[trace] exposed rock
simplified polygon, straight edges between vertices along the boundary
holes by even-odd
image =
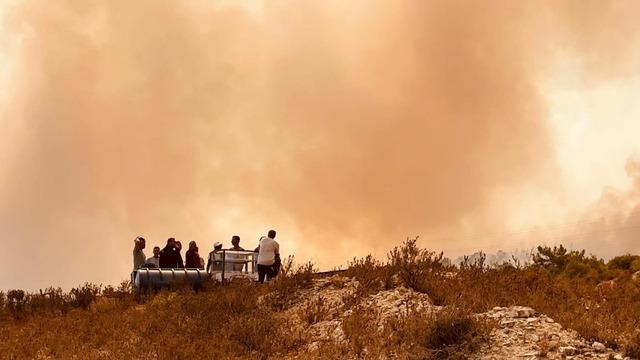
[[[471,359],[501,359],[528,358],[575,359],[598,358],[605,359],[613,358],[617,355],[623,356],[603,346],[589,344],[574,331],[565,329],[552,319],[543,314],[534,317],[535,311],[529,308],[519,307],[506,308],[502,307],[496,307],[490,311],[479,315],[495,320],[498,326],[492,331],[490,341]],[[523,315],[530,315],[524,318]]]
[[[578,350],[575,347],[571,346],[563,346],[559,348],[559,352],[563,355],[565,356],[569,356],[577,354]]]
[[[603,352],[606,350],[606,346],[605,345],[601,343],[596,341],[597,342],[593,342],[592,347],[594,351],[599,352]]]
[[[515,306],[510,309],[516,314],[512,317],[519,318],[527,318],[535,316],[535,312],[532,308],[517,306]]]
[[[381,331],[389,319],[403,317],[415,310],[440,311],[442,307],[434,306],[427,295],[400,286],[389,290],[383,290],[373,294],[359,298],[353,297],[360,285],[357,281],[336,275],[330,278],[314,280],[313,286],[300,292],[298,302],[284,313],[298,320],[298,326],[308,335],[310,340],[306,347],[306,352],[299,354],[300,359],[306,358],[311,352],[319,351],[321,344],[349,345],[342,326],[343,321],[354,313],[355,308],[364,309]],[[625,360],[624,355],[615,352],[599,342],[589,343],[572,330],[566,329],[545,314],[539,314],[532,308],[520,306],[494,307],[491,311],[475,315],[495,321],[496,326],[492,331],[488,342],[475,353],[469,356],[470,359],[499,359],[504,360],[517,358],[526,359],[546,358],[551,359],[583,359],[592,358]],[[306,314],[320,307],[322,316],[311,320]],[[359,358],[354,354],[346,354],[344,358]]]

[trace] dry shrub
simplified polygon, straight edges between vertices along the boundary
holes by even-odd
[[[636,359],[640,359],[640,329],[637,329],[634,333],[623,341],[622,347],[626,354],[626,355]]]
[[[293,256],[289,256],[283,263],[279,276],[272,280],[269,285],[271,292],[267,298],[267,301],[274,310],[279,311],[285,310],[291,307],[297,300],[298,291],[312,286],[316,270],[310,262],[298,267],[294,269]]]
[[[9,290],[7,293],[6,307],[9,313],[15,318],[22,318],[24,315],[25,302],[26,302],[25,292],[22,290]]]
[[[306,302],[304,306],[300,307],[297,312],[300,319],[305,323],[309,325],[312,325],[321,321],[327,320],[331,316],[331,312],[329,307],[325,303],[325,297],[319,296],[316,298]]]
[[[41,291],[37,294],[28,294],[27,296],[28,310],[30,314],[55,313],[64,314],[72,308],[70,296],[69,294],[65,294],[61,288],[56,288],[50,287],[43,292]]]
[[[87,309],[95,300],[97,296],[101,293],[101,286],[89,283],[86,283],[78,288],[74,288],[70,291],[73,307],[79,307],[83,309]]]
[[[451,306],[436,312],[428,311],[413,311],[409,316],[389,320],[385,327],[391,331],[391,341],[397,346],[403,347],[406,353],[423,358],[452,359],[464,359],[477,350],[481,344],[488,340],[493,324],[484,319],[476,317],[468,311]]]
[[[345,308],[353,311],[342,320],[345,343],[325,342],[309,355],[318,358],[341,358],[348,354],[369,358],[391,357],[404,358],[464,358],[469,356],[487,336],[492,326],[470,315],[489,310],[495,306],[524,305],[550,316],[567,328],[575,329],[584,337],[624,350],[628,356],[640,358],[640,287],[629,278],[637,260],[634,256],[624,256],[608,264],[579,252],[545,249],[537,264],[524,266],[507,264],[495,267],[485,265],[483,256],[472,260],[468,259],[455,269],[445,264],[441,255],[418,248],[413,238],[390,252],[388,263],[382,263],[370,257],[352,261],[346,274],[356,278],[360,285],[357,291],[344,296]],[[128,281],[115,288],[85,284],[66,294],[58,288],[35,294],[13,289],[0,298],[3,319],[0,323],[0,333],[7,334],[0,343],[0,354],[9,359],[42,358],[110,358],[200,359],[217,358],[277,358],[294,354],[304,357],[301,346],[306,340],[303,333],[295,331],[282,311],[299,302],[300,289],[309,289],[317,275],[311,263],[295,268],[291,257],[284,261],[280,277],[265,286],[249,282],[212,283],[200,294],[190,288],[150,295],[146,304],[135,306]],[[440,313],[413,310],[409,316],[388,321],[381,330],[375,322],[375,314],[359,305],[367,295],[393,285],[395,278],[414,290],[427,293],[438,304],[447,305]],[[328,317],[321,298],[306,305],[302,318],[308,325]],[[616,273],[615,285],[604,295],[595,286],[599,280],[607,278]],[[99,311],[83,311],[92,307]]]
[[[387,267],[378,260],[374,259],[372,255],[367,255],[366,257],[358,259],[354,258],[348,265],[345,276],[355,278],[358,282],[358,286],[356,290],[359,296],[365,296],[379,291],[381,287],[388,289],[392,287],[392,274]]]
[[[346,339],[350,346],[351,351],[358,356],[361,356],[371,351],[373,347],[379,347],[379,344],[375,344],[376,340],[380,338],[375,322],[374,314],[369,310],[359,306],[353,308],[351,313],[343,319],[341,326]]]
[[[248,352],[250,353],[256,351],[261,354],[265,355],[275,353],[280,344],[278,343],[283,340],[282,328],[282,324],[277,321],[272,312],[264,310],[256,310],[244,316],[236,316],[229,319],[228,327],[225,330],[231,335],[229,339],[232,343],[238,344],[241,348],[236,350],[236,353],[240,354]]]
[[[443,292],[447,286],[447,273],[453,269],[445,265],[444,260],[444,254],[432,252],[425,249],[420,249],[416,243],[418,238],[408,239],[399,247],[395,247],[388,255],[388,266],[393,274],[397,274],[405,286],[419,292],[429,295],[434,304],[439,305],[445,304],[446,296]]]

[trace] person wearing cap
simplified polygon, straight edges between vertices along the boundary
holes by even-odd
[[[260,239],[259,244],[256,250],[258,253],[257,268],[258,266],[258,282],[263,283],[266,277],[268,280],[277,276],[279,269],[279,245],[275,240],[276,234],[276,230],[270,230],[267,236]]]
[[[218,271],[222,270],[222,243],[218,242],[213,243],[214,250],[209,253],[209,257],[206,269],[206,271],[210,273],[212,271]]]

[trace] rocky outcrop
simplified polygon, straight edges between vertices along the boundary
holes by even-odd
[[[347,343],[342,326],[344,320],[353,313],[354,307],[365,309],[378,328],[382,329],[386,321],[394,317],[403,317],[415,310],[440,311],[442,307],[433,305],[428,296],[403,287],[386,290],[357,299],[357,303],[352,303],[358,285],[358,281],[337,275],[329,278],[315,280],[313,287],[300,292],[298,304],[287,310],[288,315],[298,319],[298,325],[309,337],[310,341],[306,348],[307,354],[311,353],[318,348],[319,344],[328,342],[343,346]],[[579,336],[575,331],[565,328],[551,318],[528,307],[519,306],[497,307],[487,312],[475,315],[495,323],[488,342],[469,358],[473,359],[534,359],[538,358],[559,359],[630,359],[598,342],[589,342]],[[309,319],[309,313],[321,314],[318,318]]]
[[[626,359],[623,355],[615,352],[599,342],[589,342],[581,338],[575,331],[563,328],[563,326],[544,314],[540,314],[528,307],[514,306],[512,307],[497,307],[488,312],[478,315],[496,320],[496,327],[492,332],[490,340],[474,358],[479,359],[534,359],[538,358],[559,359]]]

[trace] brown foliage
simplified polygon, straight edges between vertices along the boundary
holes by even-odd
[[[627,257],[611,262],[611,269],[603,262],[583,254],[551,249],[534,265],[507,264],[495,267],[486,266],[482,257],[472,262],[468,260],[455,267],[446,264],[441,255],[418,248],[414,239],[390,252],[386,263],[369,257],[352,261],[345,274],[359,281],[355,293],[348,292],[344,297],[344,310],[351,310],[340,324],[345,341],[323,341],[309,354],[318,358],[340,358],[348,354],[366,358],[376,358],[388,356],[430,358],[465,358],[487,338],[492,326],[472,315],[499,306],[524,305],[550,316],[566,327],[574,329],[587,339],[600,341],[633,357],[640,356],[640,285],[631,280],[632,261]],[[9,334],[0,344],[0,353],[11,359],[34,358],[71,358],[80,353],[86,359],[109,358],[277,358],[285,355],[306,354],[307,334],[291,321],[296,317],[307,327],[336,316],[325,307],[322,297],[303,299],[300,294],[308,293],[317,274],[311,264],[295,267],[291,258],[284,261],[280,276],[268,284],[260,285],[249,282],[211,283],[199,294],[188,288],[151,294],[144,305],[137,305],[132,296],[130,284],[124,281],[118,288],[85,284],[67,293],[53,288],[34,294],[13,290],[0,294],[0,333]],[[439,312],[411,309],[408,316],[386,320],[383,324],[377,323],[375,312],[361,305],[370,294],[401,284],[429,295],[435,302],[446,306]],[[604,293],[597,288],[597,282],[606,279],[616,273],[615,287]],[[286,310],[306,299],[293,318]],[[346,284],[335,278],[330,285],[341,290]]]

